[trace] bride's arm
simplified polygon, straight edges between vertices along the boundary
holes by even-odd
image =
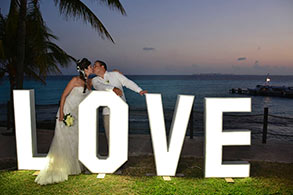
[[[59,113],[59,121],[62,121],[64,117],[64,113],[63,111],[64,105],[66,98],[75,85],[77,80],[77,78],[75,77],[73,78],[72,79],[69,83],[68,83],[61,96],[60,104]]]
[[[89,79],[89,86],[91,90],[93,87],[92,83],[92,79]]]

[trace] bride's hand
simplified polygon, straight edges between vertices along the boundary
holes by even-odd
[[[117,72],[121,74],[123,74],[120,70],[116,69],[114,69],[113,72]]]
[[[65,114],[60,114],[59,117],[58,121],[59,119],[59,121],[63,121],[64,115]]]

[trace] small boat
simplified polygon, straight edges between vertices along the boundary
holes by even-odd
[[[248,89],[250,95],[270,96],[282,97],[293,98],[293,87],[280,86],[262,85],[257,85],[255,89]]]
[[[234,88],[230,89],[230,93],[235,94],[243,94],[261,96],[269,96],[280,97],[293,98],[293,87],[281,86],[273,86],[269,84],[270,80],[270,79],[267,75],[266,81],[264,85],[256,85],[256,87],[254,89],[246,88],[245,89],[241,88]]]

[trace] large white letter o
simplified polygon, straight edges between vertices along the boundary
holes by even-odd
[[[115,172],[118,168],[126,162],[128,158],[128,105],[119,97],[113,92],[101,91],[93,91],[79,104],[79,160],[93,173],[111,173]],[[97,157],[97,133],[96,129],[97,125],[97,109],[101,106],[106,106],[110,108],[110,119],[109,142],[109,155],[107,159],[104,159]]]

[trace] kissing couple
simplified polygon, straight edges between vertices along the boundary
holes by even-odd
[[[88,59],[84,58],[82,60],[78,60],[76,66],[79,76],[76,76],[71,79],[64,90],[61,96],[60,105],[56,117],[55,133],[48,153],[46,159],[45,167],[40,172],[35,180],[36,183],[43,185],[61,182],[67,180],[69,175],[76,175],[81,173],[86,168],[78,161],[78,107],[82,100],[88,95],[91,90],[103,90],[112,91],[126,101],[125,95],[122,87],[126,87],[143,96],[147,91],[143,90],[135,83],[126,77],[117,70],[110,72],[107,71],[107,66],[105,62],[97,60],[92,68],[91,63]],[[103,110],[104,127],[107,139],[109,138],[109,117],[110,111],[106,106]],[[97,76],[91,79],[90,80],[89,76],[94,73]]]

